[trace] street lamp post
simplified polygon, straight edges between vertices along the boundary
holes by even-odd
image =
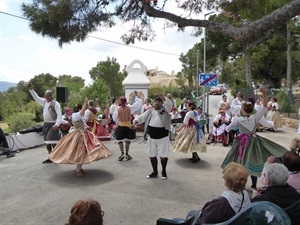
[[[204,40],[203,47],[204,45],[203,56],[203,72],[205,75],[206,71],[206,29],[204,26]],[[207,90],[207,97],[206,102],[207,106],[206,107],[206,111],[208,116],[207,123],[208,123],[207,128],[208,134],[209,132],[209,97],[208,88]],[[206,16],[213,14],[215,12],[210,12],[205,14],[204,15],[204,20],[206,20]],[[206,92],[206,86],[204,90],[205,94]],[[205,98],[205,95],[204,96]]]

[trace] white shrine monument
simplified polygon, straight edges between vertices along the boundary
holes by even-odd
[[[148,98],[148,88],[150,84],[150,80],[148,79],[146,75],[147,71],[147,67],[139,60],[135,60],[129,64],[126,68],[127,73],[128,73],[127,77],[123,80],[122,84],[125,88],[125,96],[127,99],[129,104],[133,104],[135,100],[134,97],[134,91],[137,91],[139,96],[142,98],[143,103],[146,98]],[[137,65],[140,67],[133,67]]]

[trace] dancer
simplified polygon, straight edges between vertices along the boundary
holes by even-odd
[[[147,98],[146,100],[145,98],[144,105],[142,107],[141,113],[143,113],[150,109],[151,108],[153,108],[151,104],[151,100]]]
[[[177,112],[177,108],[176,107],[172,107],[172,110],[170,114],[171,116],[171,121],[172,123],[170,129],[170,141],[173,141],[175,138],[176,133],[176,129],[179,124],[176,120],[180,119],[182,123],[182,118],[180,114]]]
[[[201,126],[197,123],[198,119],[198,115],[197,111],[195,111],[196,106],[194,102],[190,102],[188,103],[187,104],[187,109],[188,111],[185,116],[183,123],[176,131],[178,134],[175,138],[173,145],[174,152],[176,151],[185,153],[190,152],[192,153],[192,159],[191,157],[192,163],[194,163],[200,161],[200,157],[198,156],[197,152],[206,152],[206,142],[205,137],[202,131]]]
[[[60,104],[56,101],[54,100],[53,95],[51,90],[46,90],[44,96],[46,98],[43,98],[39,97],[37,93],[33,90],[33,87],[31,83],[28,83],[28,88],[30,93],[34,99],[39,105],[43,107],[43,119],[44,117],[43,131],[44,139],[48,153],[49,154],[51,153],[55,146],[55,144],[59,141],[60,137],[59,131],[59,127],[62,121],[62,116]],[[53,162],[49,159],[46,160],[42,162],[44,163],[51,163]]]
[[[257,125],[257,129],[260,131],[262,131],[261,126],[267,128],[271,128],[269,129],[273,128],[273,123],[272,121],[268,121],[265,117],[264,115],[259,121],[259,123]],[[250,101],[253,105],[254,103],[254,108],[256,111],[260,109],[262,107],[261,103],[261,99],[259,98],[255,100],[257,101],[253,100],[255,99],[251,97],[247,99],[249,100],[247,101]]]
[[[74,130],[63,137],[61,139],[54,149],[49,158],[55,163],[60,164],[77,164],[75,172],[75,176],[82,177],[87,173],[82,169],[82,164],[87,164],[107,157],[111,155],[111,152],[96,138],[94,134],[87,129],[88,127],[85,121],[84,117],[84,113],[87,107],[88,99],[86,98],[84,102],[83,106],[79,105],[74,109],[74,113],[72,115],[72,122],[74,126]]]
[[[147,144],[147,152],[150,158],[151,163],[153,171],[150,175],[146,176],[147,179],[154,178],[158,178],[158,172],[157,165],[158,163],[157,156],[160,156],[162,168],[162,180],[166,180],[167,178],[166,168],[168,159],[169,151],[169,131],[171,124],[171,117],[170,113],[172,106],[172,101],[169,99],[164,97],[160,94],[156,94],[154,108],[150,109],[133,120],[133,125],[135,126],[142,123],[145,123],[145,130],[144,132],[149,134],[149,138]]]
[[[90,127],[90,131],[98,138],[105,138],[110,137],[109,133],[105,130],[101,123],[97,120],[96,114],[100,112],[101,110],[99,104],[98,98],[96,98],[95,101],[89,100],[88,105],[88,110],[87,108],[84,114],[84,117],[88,126]]]
[[[269,112],[267,115],[267,120],[273,121],[273,128],[274,132],[277,132],[279,127],[280,129],[282,126],[281,118],[280,116],[279,109],[279,105],[277,101],[277,98],[273,97],[271,99],[271,104]]]
[[[131,141],[135,140],[136,136],[135,130],[131,128],[131,115],[136,111],[140,109],[142,105],[142,99],[138,96],[138,92],[134,91],[135,97],[135,101],[133,105],[127,105],[127,100],[124,96],[120,98],[120,105],[117,109],[113,115],[113,120],[117,123],[117,127],[115,131],[116,139],[118,142],[119,147],[121,152],[121,154],[118,160],[122,161],[126,158],[127,160],[131,160],[132,158],[129,154],[129,149]],[[125,142],[125,155],[124,152],[124,146],[123,142]]]
[[[266,110],[267,104],[267,91],[265,88],[260,89],[263,94],[263,106],[254,114],[253,114],[254,105],[250,102],[245,102],[242,106],[242,116],[234,118],[233,119],[230,124],[225,128],[228,133],[233,127],[238,126],[240,134],[235,139],[232,147],[225,158],[223,162],[221,167],[224,168],[228,163],[232,162],[236,162],[244,165],[248,172],[251,176],[252,182],[252,188],[256,188],[257,179],[260,175],[264,166],[264,162],[266,161],[268,157],[273,155],[277,157],[281,157],[287,150],[282,146],[275,143],[265,138],[255,134],[256,128],[256,123],[261,119],[264,114]]]
[[[232,100],[230,107],[231,113],[232,115],[236,115],[238,110],[239,113],[240,109],[240,108],[245,101],[243,100],[243,96],[242,92],[238,92],[236,96],[237,96],[236,98]]]

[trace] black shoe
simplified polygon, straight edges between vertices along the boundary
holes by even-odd
[[[146,179],[157,178],[158,178],[158,174],[153,172],[151,174],[146,176]]]
[[[118,159],[119,161],[123,161],[123,160],[125,157],[123,153]]]
[[[9,158],[14,157],[16,155],[14,153],[8,152],[7,154],[6,152],[6,157]]]
[[[49,159],[46,160],[41,163],[45,164],[50,163],[54,163]]]
[[[131,160],[132,158],[128,153],[126,156],[127,161]]]
[[[166,180],[167,179],[167,175],[166,171],[164,171],[163,170],[162,175],[161,179],[163,180]]]
[[[201,160],[199,157],[197,158],[192,159],[192,163],[195,163]]]

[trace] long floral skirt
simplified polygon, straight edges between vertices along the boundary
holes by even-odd
[[[202,131],[203,130],[200,130],[202,138],[199,142],[201,143],[197,143],[197,132],[195,127],[194,126],[190,126],[188,127],[184,127],[176,136],[174,141],[172,145],[173,147],[173,151],[188,153],[189,151],[190,153],[197,152],[206,152],[207,150],[206,142],[205,137]]]
[[[282,146],[272,141],[255,134],[251,136],[247,146],[243,150],[242,159],[239,159],[239,150],[240,140],[236,138],[234,142],[232,147],[225,158],[221,166],[223,169],[229,162],[235,162],[244,165],[249,174],[253,176],[260,176],[266,161],[270,156],[281,157],[288,150]]]
[[[111,153],[106,146],[101,143],[95,136],[94,134],[87,130],[76,130],[75,130],[61,138],[59,142],[55,147],[51,154],[50,153],[49,159],[58,164],[87,164],[107,157],[111,155]]]

